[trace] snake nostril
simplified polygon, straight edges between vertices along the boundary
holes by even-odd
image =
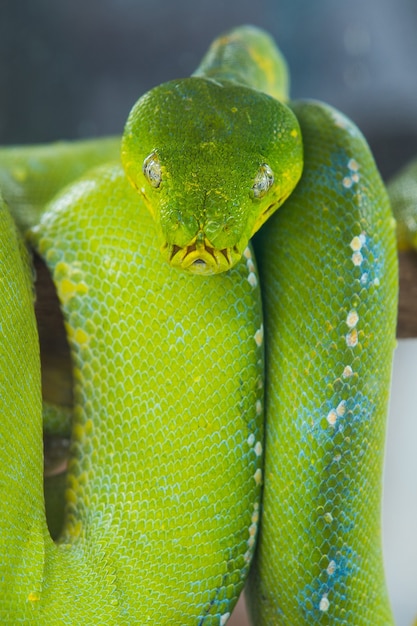
[[[206,265],[206,261],[202,260],[204,259],[198,258],[193,261],[193,265],[202,265],[200,266]]]

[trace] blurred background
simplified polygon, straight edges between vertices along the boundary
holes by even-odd
[[[341,109],[359,125],[371,145],[383,177],[388,178],[417,152],[417,0],[409,0],[221,0],[0,0],[0,144],[32,143],[121,133],[129,110],[140,95],[160,82],[190,74],[196,67],[212,39],[225,29],[243,23],[251,23],[266,28],[276,38],[288,61],[292,80],[292,96],[321,99]],[[409,509],[410,493],[417,502],[416,487],[406,488],[402,501],[398,500],[406,484],[405,474],[416,477],[417,467],[396,474],[397,460],[405,460],[404,445],[409,442],[407,456],[416,458],[417,427],[414,442],[406,422],[401,421],[410,410],[401,406],[394,411],[400,422],[391,422],[390,435],[395,443],[388,453],[386,525],[389,531],[387,557],[390,584],[398,626],[409,626],[413,611],[417,612],[415,597],[417,573],[407,569],[407,563],[417,562],[417,548],[400,541],[416,527]],[[246,624],[244,613],[240,612],[229,622],[235,626]],[[408,520],[408,532],[401,524]],[[405,387],[397,396],[405,397]],[[411,378],[406,389],[414,387]]]
[[[243,23],[251,23],[267,28],[278,41],[288,60],[291,71],[293,97],[308,97],[321,99],[340,108],[360,126],[373,147],[383,176],[388,176],[410,155],[417,151],[417,0],[352,0],[345,2],[333,0],[151,0],[3,0],[0,4],[0,144],[39,142],[120,133],[129,110],[139,96],[153,86],[163,81],[187,75],[194,70],[211,40],[226,28]]]

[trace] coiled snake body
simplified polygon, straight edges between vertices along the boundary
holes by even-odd
[[[122,143],[122,161],[98,166],[46,202],[64,185],[95,164],[117,157],[114,141],[0,151],[1,183],[5,200],[1,212],[1,403],[0,622],[5,625],[97,624],[224,625],[244,585],[257,541],[258,546],[249,576],[248,597],[254,624],[297,626],[306,624],[392,625],[381,556],[380,505],[385,423],[395,329],[397,278],[394,226],[386,193],[363,136],[347,118],[327,105],[312,101],[288,102],[285,63],[269,37],[258,29],[243,26],[217,39],[193,76],[156,87],[138,101],[128,119]],[[42,412],[38,340],[33,313],[29,257],[9,212],[50,269],[63,310],[73,360],[74,406],[64,525],[58,540],[52,541],[45,518],[42,478]],[[259,276],[249,238],[268,220],[254,240]],[[264,341],[266,360],[265,385],[263,381]]]

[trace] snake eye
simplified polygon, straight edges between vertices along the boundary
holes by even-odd
[[[156,188],[160,186],[161,180],[162,178],[161,167],[158,156],[155,151],[146,157],[143,163],[143,172],[151,186]]]
[[[262,164],[259,169],[254,181],[252,188],[253,192],[255,198],[260,198],[264,196],[272,186],[274,182],[274,176],[271,168],[266,164]]]

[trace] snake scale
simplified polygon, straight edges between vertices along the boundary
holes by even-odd
[[[0,398],[1,405],[0,622],[4,625],[225,625],[245,584],[253,624],[293,626],[317,624],[387,626],[393,622],[385,585],[381,545],[380,508],[385,426],[395,334],[397,287],[395,227],[386,193],[365,140],[353,123],[333,108],[317,101],[289,101],[286,63],[270,37],[258,28],[243,26],[217,38],[192,77],[166,82],[142,96],[131,110],[122,139],[122,167],[116,139],[0,150],[1,219],[0,274],[1,295]],[[53,279],[63,311],[72,360],[73,382],[72,437],[65,496],[65,520],[58,538],[52,540],[46,520],[43,487],[43,418],[39,354],[29,247],[42,257]]]

